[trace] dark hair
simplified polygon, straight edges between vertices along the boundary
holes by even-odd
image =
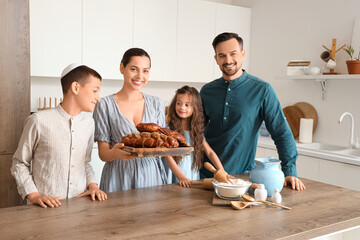
[[[77,82],[82,85],[86,84],[87,81],[89,76],[92,76],[99,79],[101,82],[102,78],[101,75],[96,71],[95,70],[84,65],[82,65],[72,70],[64,76],[61,79],[62,90],[65,95],[70,88],[73,82]]]
[[[136,56],[144,56],[149,58],[150,62],[150,68],[151,66],[151,60],[149,54],[144,50],[140,48],[130,48],[125,52],[121,61],[124,67],[131,61],[131,57]]]
[[[196,88],[187,86],[183,86],[183,87],[177,90],[175,95],[170,104],[169,109],[169,128],[182,134],[185,133],[181,127],[182,120],[177,114],[175,109],[176,105],[177,97],[180,94],[190,94],[193,107],[193,113],[190,119],[190,135],[192,140],[192,144],[194,148],[194,160],[192,163],[192,169],[198,170],[202,167],[203,153],[203,145],[202,145],[204,137],[204,117],[202,103],[200,95]],[[174,157],[177,164],[181,161],[182,157]]]
[[[216,36],[212,43],[212,45],[215,51],[216,51],[216,47],[219,43],[230,40],[231,39],[235,38],[238,42],[240,46],[240,49],[243,50],[243,40],[242,38],[237,35],[239,34],[228,32],[224,32]]]

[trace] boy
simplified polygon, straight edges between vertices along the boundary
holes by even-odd
[[[93,112],[95,105],[100,99],[99,93],[101,85],[101,77],[95,70],[80,64],[71,64],[64,69],[61,76],[61,82],[63,93],[63,101],[54,109],[43,110],[33,114],[26,119],[24,129],[17,149],[13,157],[11,172],[17,182],[18,190],[21,196],[28,199],[32,203],[37,204],[45,208],[50,207],[57,207],[61,205],[60,199],[91,195],[91,199],[95,202],[95,194],[99,201],[107,200],[107,195],[97,187],[94,173],[90,164],[94,130],[94,121],[90,114],[83,112]],[[30,170],[30,162],[32,162],[32,166]]]

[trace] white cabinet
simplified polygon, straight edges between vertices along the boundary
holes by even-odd
[[[249,64],[250,41],[251,29],[251,9],[247,8],[234,6],[218,3],[216,6],[216,19],[215,36],[223,32],[234,32],[238,34],[242,38],[244,43],[243,48],[245,51],[245,57],[242,63],[242,68],[248,70]],[[214,60],[214,79],[223,76],[218,66]]]
[[[216,3],[211,2],[187,0],[180,0],[178,3],[178,14],[177,31],[178,29],[177,43],[176,80],[183,82],[208,82],[213,80],[213,71],[214,53],[211,44],[215,34]]]
[[[360,166],[356,166],[354,165],[325,160],[321,160],[319,170],[319,181],[322,182],[359,191],[360,191]]]
[[[319,181],[319,174],[320,162],[321,160],[316,158],[303,155],[299,155],[297,160],[296,163],[298,176],[312,180]]]
[[[30,0],[30,38],[31,76],[41,76],[60,77],[62,70],[71,63],[82,61],[82,0]]]
[[[83,63],[97,70],[104,79],[123,79],[119,69],[121,58],[125,51],[133,46],[133,0],[108,0],[104,1],[100,0],[87,0],[83,2]]]
[[[142,48],[148,52],[151,58],[151,63],[150,80],[163,81],[171,81],[175,80],[176,54],[177,32],[177,0],[134,0],[134,47],[138,47]]]

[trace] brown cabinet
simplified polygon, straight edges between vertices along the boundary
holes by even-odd
[[[10,0],[2,0],[0,3],[0,95],[0,207],[8,207],[18,205],[24,203],[17,191],[14,178],[10,175],[11,159],[17,147],[22,130],[24,121],[30,113],[30,55],[29,32],[29,0],[23,0],[14,1]]]

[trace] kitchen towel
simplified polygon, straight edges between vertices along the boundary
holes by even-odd
[[[299,142],[302,143],[312,143],[313,124],[313,119],[311,119],[301,118],[300,121],[299,139]]]

